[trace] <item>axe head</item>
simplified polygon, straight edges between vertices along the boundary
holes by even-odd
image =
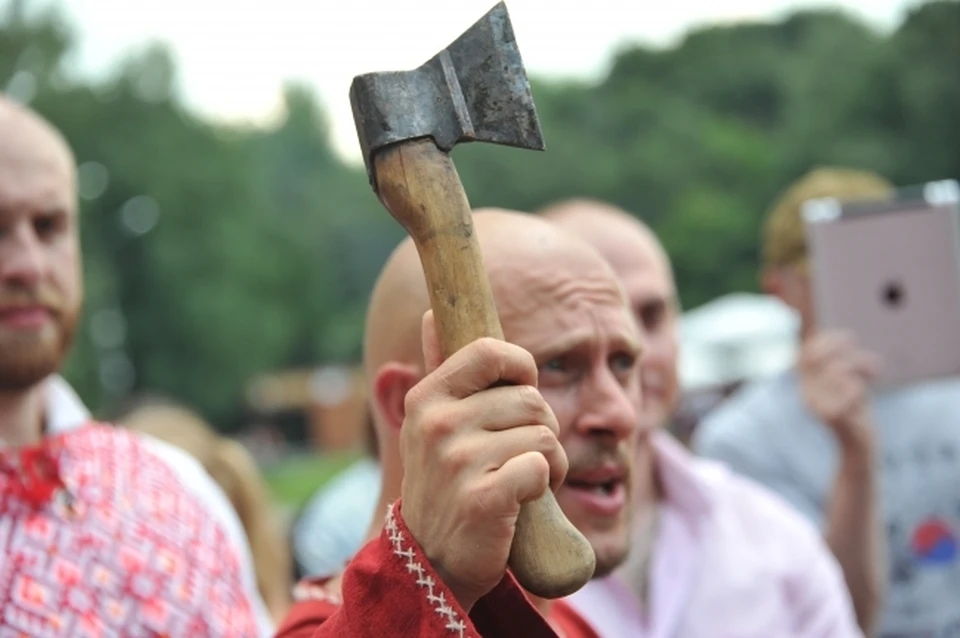
[[[375,153],[383,147],[412,139],[431,137],[441,150],[448,152],[459,142],[480,141],[536,150],[545,148],[529,84],[505,4],[500,2],[455,41],[419,68],[413,70],[363,74],[354,78],[350,91],[351,104],[366,167],[372,186],[377,189],[372,160]]]

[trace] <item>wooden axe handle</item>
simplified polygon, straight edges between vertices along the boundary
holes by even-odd
[[[468,344],[482,337],[504,338],[473,224],[470,206],[452,160],[427,137],[389,147],[375,156],[374,163],[379,195],[384,205],[411,236],[417,247],[426,279],[443,356],[447,357]],[[550,599],[566,596],[581,588],[595,573],[595,555],[588,541],[567,519],[559,507],[552,491],[548,489],[540,498],[522,506],[508,563],[519,583],[532,594]]]

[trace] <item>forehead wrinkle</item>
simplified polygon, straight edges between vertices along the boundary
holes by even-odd
[[[543,305],[568,305],[581,306],[585,304],[626,304],[626,297],[618,281],[603,273],[597,272],[575,275],[565,269],[549,268],[547,261],[521,269],[513,269],[492,273],[491,282],[495,289],[495,296],[499,299],[498,310],[502,317],[526,316]]]
[[[555,356],[593,344],[612,349],[624,348],[638,355],[643,350],[640,334],[621,285],[602,262],[591,272],[575,276],[573,272],[548,268],[546,263],[542,262],[523,271],[512,271],[513,280],[497,278],[493,281],[500,284],[498,309],[506,338],[530,350],[537,359]],[[609,322],[611,308],[617,313],[622,321]]]

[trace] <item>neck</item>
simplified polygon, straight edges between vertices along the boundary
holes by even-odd
[[[0,445],[15,447],[35,444],[41,440],[44,406],[43,384],[38,384],[25,391],[0,391]]]
[[[383,530],[385,518],[389,508],[396,499],[396,496],[382,496],[378,504],[371,524],[364,541],[364,545],[378,538]]]
[[[364,544],[369,542],[379,537],[384,527],[386,516],[389,508],[400,496],[400,489],[403,475],[400,460],[381,456],[380,465],[382,479],[380,499],[371,522]]]

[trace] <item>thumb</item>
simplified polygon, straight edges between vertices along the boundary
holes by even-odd
[[[425,312],[422,319],[421,338],[425,369],[425,373],[428,375],[434,371],[443,362],[443,358],[438,338],[434,316],[432,309]]]

